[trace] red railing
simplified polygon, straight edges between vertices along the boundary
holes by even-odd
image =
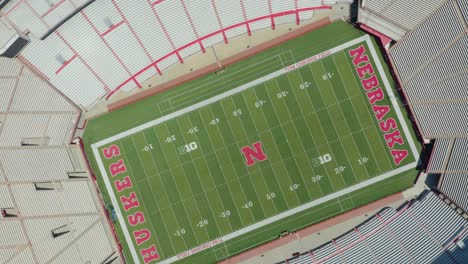
[[[248,20],[226,27],[220,29],[204,36],[199,37],[199,38],[184,45],[178,48],[176,48],[172,51],[151,63],[127,79],[109,93],[107,95],[105,98],[108,99],[115,93],[128,83],[132,81],[136,82],[137,76],[141,74],[150,68],[157,66],[157,64],[171,56],[175,55],[179,58],[179,62],[183,60],[180,57],[179,52],[193,45],[198,45],[204,40],[219,34],[222,34],[225,38],[225,32],[232,29],[239,27],[248,27],[249,24],[258,21],[266,19],[273,19],[277,17],[294,14],[295,15],[301,12],[316,10],[327,9],[331,9],[331,6],[318,6],[316,7],[312,7],[293,10],[276,13],[271,14]]]

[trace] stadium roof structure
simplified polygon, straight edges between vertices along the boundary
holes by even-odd
[[[249,34],[260,29],[304,21],[342,1],[331,0],[245,1],[183,1],[65,0],[43,1],[3,0],[0,4],[0,53],[19,54],[15,59],[0,58],[0,263],[115,263],[123,261],[109,221],[109,217],[93,180],[76,130],[85,122],[82,113],[99,101],[106,100],[122,91],[133,92],[152,76],[164,76],[165,70],[196,53],[208,53],[209,47],[220,42],[228,43],[233,37]],[[467,166],[468,104],[468,54],[466,50],[468,43],[468,2],[463,0],[408,1],[402,0],[363,0],[358,21],[398,42],[388,52],[422,138],[435,141],[427,172],[442,175],[438,189],[464,211],[468,211],[468,170]],[[415,261],[458,262],[468,257],[466,251],[459,250],[468,242],[467,222],[433,193],[429,192],[400,210],[385,209],[365,223],[333,241],[288,263],[309,263],[310,258],[331,261],[337,256],[351,259],[367,257],[370,262],[383,261],[377,256],[390,256]],[[20,37],[29,40],[29,44],[16,42]]]

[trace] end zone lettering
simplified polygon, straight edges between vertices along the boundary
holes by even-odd
[[[131,179],[128,175],[124,175],[127,170],[123,159],[119,159],[109,165],[109,170],[114,180],[114,184],[119,194],[124,190],[133,188],[133,185]],[[132,191],[129,195],[126,196],[122,194],[119,198],[125,211],[128,211],[132,209],[137,209],[140,205],[138,198],[135,192]],[[144,263],[149,263],[160,258],[155,244],[152,244],[140,250],[140,254],[144,261]],[[149,241],[152,235],[149,229],[141,228],[133,232],[133,236],[135,243],[139,246]],[[130,226],[136,227],[146,222],[144,213],[140,211],[137,211],[127,216],[127,221]],[[121,153],[119,147],[116,145],[112,145],[102,150],[103,155],[107,160],[115,157],[119,157]]]
[[[369,60],[369,56],[365,54],[366,50],[364,45],[362,45],[357,48],[348,51],[349,56],[353,58],[353,64],[360,79],[362,88],[366,91],[368,100],[372,107],[375,116],[379,123],[380,130],[385,133],[384,136],[388,148],[393,158],[394,164],[399,165],[408,155],[408,151],[403,149],[397,149],[397,145],[403,145],[404,141],[397,124],[396,120],[392,118],[383,119],[390,111],[390,106],[376,104],[381,101],[386,97],[381,87],[379,87],[379,81],[375,74],[373,65]]]

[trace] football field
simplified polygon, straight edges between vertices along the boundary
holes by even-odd
[[[227,69],[222,74],[238,76],[230,81],[237,83],[234,88],[221,92],[212,89],[208,94],[200,87],[159,102],[157,106],[164,115],[101,140],[91,145],[106,190],[114,207],[124,240],[135,263],[156,262],[171,263],[260,229],[281,220],[293,218],[305,211],[341,197],[354,208],[352,193],[415,168],[418,154],[410,130],[396,99],[376,48],[368,35],[363,35],[307,57],[296,58],[297,53],[287,50],[249,65],[249,75],[255,75],[256,79],[243,81],[242,75]],[[279,63],[281,67],[273,72],[271,65]],[[211,85],[209,80],[199,87]]]

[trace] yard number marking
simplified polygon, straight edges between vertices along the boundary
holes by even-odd
[[[328,73],[323,74],[322,77],[323,80],[327,80],[331,79],[334,75],[334,73],[326,72]]]
[[[242,207],[242,208],[247,209],[254,207],[253,206],[253,202],[251,201],[249,201],[245,203]]]
[[[282,91],[278,93],[277,94],[277,98],[280,99],[285,97],[289,94],[288,93],[287,91]]]
[[[184,228],[180,228],[182,229],[177,230],[174,235],[175,236],[179,237],[184,235],[186,232]]]
[[[267,102],[263,100],[259,100],[255,102],[255,106],[256,108],[260,108],[262,106]]]
[[[230,216],[231,214],[230,210],[227,210],[222,212],[221,211],[220,218],[225,218]]]
[[[165,140],[166,143],[170,143],[176,140],[176,136],[175,135],[172,135],[168,136]]]
[[[153,150],[153,148],[152,144],[147,144],[149,145],[144,146],[143,150],[146,152],[151,151],[149,150]]]
[[[368,162],[368,158],[366,157],[361,157],[361,158],[357,160],[359,164],[359,165],[363,165]]]
[[[303,90],[309,88],[311,84],[310,82],[303,82],[305,83],[301,83],[299,87],[302,91]]]
[[[322,175],[317,175],[312,177],[312,182],[314,182],[315,183],[320,181],[323,177]]]
[[[220,123],[220,119],[219,118],[216,118],[212,119],[209,123],[209,124],[214,126]]]

